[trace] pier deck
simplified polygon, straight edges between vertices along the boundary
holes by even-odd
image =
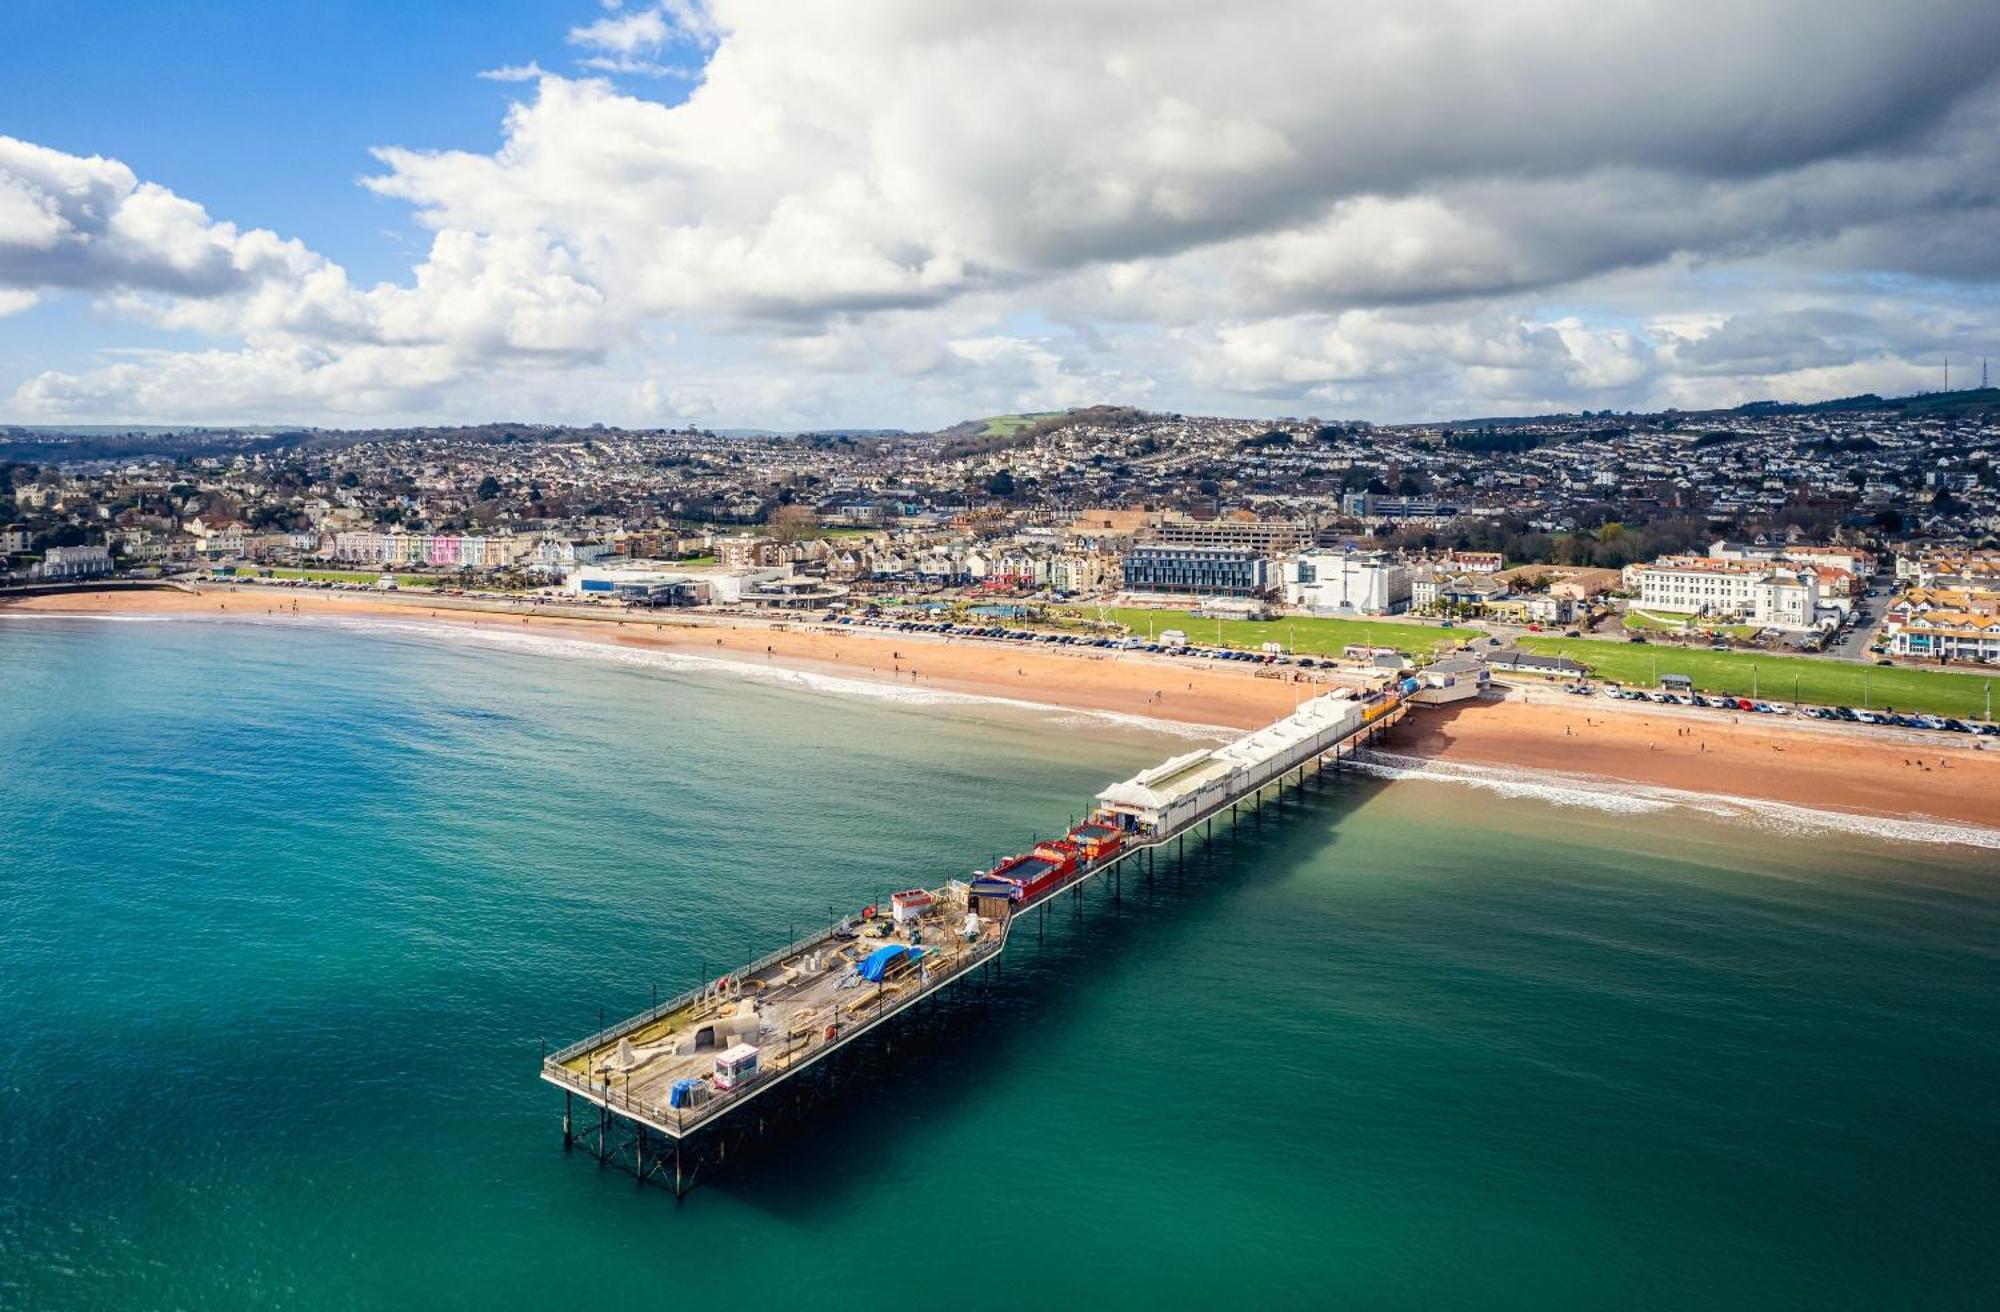
[[[1156,852],[1226,812],[1260,804],[1267,789],[1283,790],[1289,777],[1302,786],[1306,774],[1386,731],[1403,717],[1410,703],[1393,698],[1357,710],[1357,720],[1288,749],[1275,768],[1245,773],[1243,788],[1203,789],[1192,812],[1177,804],[1171,822],[1128,835],[1121,847],[1094,860],[1079,859],[1069,875],[993,916],[992,899],[973,897],[971,887],[957,880],[930,892],[933,902],[911,925],[895,925],[887,907],[876,918],[850,917],[733,972],[544,1057],[542,1078],[599,1109],[599,1156],[604,1161],[607,1120],[618,1117],[636,1127],[635,1169],[647,1179],[646,1134],[655,1132],[674,1147],[672,1186],[683,1190],[678,1146],[837,1051],[999,958],[1021,916],[1134,859],[1151,866]],[[741,1041],[757,1047],[756,1076],[730,1089],[716,1087],[717,1057]],[[878,982],[857,978],[867,957],[888,947],[921,948],[922,957],[888,970]],[[968,937],[963,927],[969,910],[983,911],[976,933]],[[571,1110],[565,1104],[565,1145],[572,1139]]]
[[[620,1023],[545,1060],[544,1078],[674,1139],[691,1133],[999,954],[1011,919],[985,922],[972,941],[951,929],[965,915],[966,902],[937,889],[937,904],[915,925],[925,956],[878,982],[862,981],[854,971],[875,949],[912,945],[907,931],[880,932],[878,921],[847,920],[758,964]],[[714,1071],[717,1056],[740,1040],[759,1046],[757,1077],[733,1090],[705,1089],[688,1105],[673,1106],[672,1090],[679,1080],[702,1080]]]

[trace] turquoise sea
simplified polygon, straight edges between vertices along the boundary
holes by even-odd
[[[1991,1308],[2000,1281],[2000,851],[1512,786],[1343,775],[1109,897],[1014,943],[1004,975],[954,1005],[949,1032],[901,1050],[790,1143],[676,1201],[560,1147],[561,1095],[535,1079],[541,1043],[559,1044],[894,887],[955,874],[1067,822],[1096,787],[1185,745],[1140,725],[952,701],[920,704],[539,645],[425,636],[401,627],[0,617],[0,1307],[826,1307],[889,1299],[944,1307],[1651,1308]]]

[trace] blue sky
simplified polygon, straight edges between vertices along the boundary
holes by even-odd
[[[7,79],[0,79],[0,122],[10,134],[75,154],[105,153],[240,224],[294,234],[367,278],[399,277],[410,259],[383,231],[408,235],[408,212],[353,185],[356,177],[375,168],[368,149],[391,142],[495,149],[509,88],[477,79],[476,72],[559,50],[579,11],[574,4],[488,0],[476,6],[387,3],[186,3],[78,3],[55,0],[13,0],[0,11],[0,46],[9,50]]]
[[[404,206],[365,191],[355,179],[377,169],[369,149],[389,142],[496,149],[510,86],[478,79],[475,73],[560,49],[579,12],[575,4],[489,0],[477,6],[400,3],[187,3],[66,3],[61,0],[12,0],[0,9],[0,48],[10,51],[0,87],[0,131],[76,155],[105,154],[237,223],[301,238],[367,282],[405,278],[427,241]],[[80,299],[61,298],[0,321],[0,370],[20,375],[61,366],[94,347],[131,346],[192,349],[199,337],[108,320]]]
[[[0,25],[0,420],[298,420],[338,424],[496,417],[763,425],[920,425],[997,411],[1111,400],[1185,410],[1399,419],[1505,410],[1690,405],[1920,387],[1944,353],[1971,361],[1992,348],[2000,193],[2000,16],[1991,4],[1947,3],[1924,25],[1875,6],[1763,0],[1720,10],[1638,0],[1612,13],[1566,0],[1528,11],[1445,5],[1397,19],[1363,2],[1156,0],[1140,24],[1123,0],[974,4],[953,0],[500,0],[480,6],[409,3],[14,3]],[[495,81],[480,72],[534,64],[537,73]]]

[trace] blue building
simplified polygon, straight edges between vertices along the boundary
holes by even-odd
[[[1124,558],[1124,588],[1129,591],[1201,595],[1251,596],[1269,589],[1273,580],[1271,559],[1255,551],[1233,548],[1152,544],[1133,547]]]

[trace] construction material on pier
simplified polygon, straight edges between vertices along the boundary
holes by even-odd
[[[1061,837],[937,888],[911,887],[765,957],[545,1057],[541,1076],[597,1108],[600,1161],[613,1117],[629,1124],[635,1135],[635,1170],[645,1180],[647,1134],[655,1132],[673,1145],[672,1187],[683,1188],[680,1145],[691,1137],[1002,954],[1016,918],[1054,897],[1180,836],[1195,825],[1260,794],[1387,728],[1404,714],[1414,682],[1365,695],[1343,690],[1312,699],[1278,722],[1220,747],[1186,753],[1102,790],[1088,819]],[[573,1102],[565,1102],[565,1145],[574,1138]]]

